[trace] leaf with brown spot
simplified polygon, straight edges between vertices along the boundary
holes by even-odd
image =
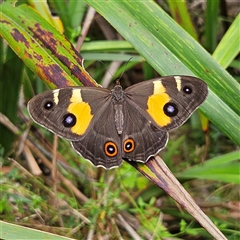
[[[24,5],[17,7],[5,2],[1,4],[1,16],[0,20],[1,24],[1,36],[7,41],[9,45],[15,52],[33,72],[37,73],[40,78],[51,88],[57,88],[61,87],[82,85],[89,86],[96,86],[97,84],[84,69],[83,64],[83,59],[66,37],[59,32],[36,12],[32,10],[30,6]]]

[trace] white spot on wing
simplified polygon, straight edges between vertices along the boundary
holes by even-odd
[[[59,99],[59,97],[58,99],[60,89],[57,89],[53,90],[53,99],[56,105],[57,103],[58,105]]]
[[[176,80],[178,92],[179,91],[181,90],[181,77],[179,76],[174,76],[175,80]]]

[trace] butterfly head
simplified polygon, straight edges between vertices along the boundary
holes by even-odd
[[[120,84],[119,80],[117,80],[116,83],[115,87],[112,89],[111,93],[114,99],[118,102],[123,100],[124,96],[124,92],[121,85]]]

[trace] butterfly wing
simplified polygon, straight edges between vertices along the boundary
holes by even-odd
[[[82,139],[78,141],[72,141],[72,145],[75,150],[86,159],[96,166],[101,166],[107,169],[109,169],[120,166],[122,162],[121,136],[118,135],[115,125],[114,114],[114,107],[112,102],[105,103],[101,108],[96,114],[93,122],[92,122],[90,131],[86,133]]]
[[[160,130],[156,125],[148,116],[144,111],[144,110],[139,107],[138,102],[137,104],[127,99],[124,105],[124,130],[122,135],[123,159],[126,159],[134,161],[145,162],[152,156],[154,156],[160,151],[164,148],[167,143],[168,139],[168,132]]]
[[[155,126],[163,131],[168,131],[176,128],[180,126],[189,118],[196,108],[198,108],[203,102],[206,98],[208,93],[208,88],[206,83],[199,79],[194,77],[186,76],[167,76],[156,80],[152,80],[140,83],[132,86],[126,89],[127,96],[129,100],[135,102],[140,108],[144,110],[143,115],[147,114],[152,121],[155,122]]]
[[[77,152],[97,166],[102,166],[108,169],[119,166],[124,158],[136,161],[146,162],[152,156],[156,155],[166,145],[168,138],[168,131],[181,125],[189,118],[192,113],[205,99],[207,95],[207,85],[199,79],[193,77],[181,76],[170,76],[154,80],[148,81],[128,87],[123,95],[122,108],[122,112],[119,116],[124,118],[120,120],[124,126],[116,122],[116,106],[110,91],[106,89],[90,87],[82,87],[58,89],[42,93],[28,102],[28,109],[30,114],[34,121],[62,137],[71,141],[73,147]],[[122,134],[119,132],[118,127],[123,130]],[[115,94],[116,99],[120,96]]]
[[[168,131],[182,125],[190,116],[193,112],[206,98],[208,92],[207,85],[201,80],[193,77],[181,76],[168,76],[156,80],[152,80],[133,85],[125,90],[126,94],[126,110],[124,116],[127,118],[125,128],[123,135],[123,158],[136,161],[146,162],[151,156],[155,156],[158,152],[164,148],[168,140]],[[127,139],[132,139],[134,142],[134,147],[129,151],[125,151],[127,150],[124,144]],[[131,142],[128,149],[132,146]]]
[[[121,149],[120,138],[115,128],[113,104],[111,95],[109,90],[101,88],[89,87],[76,87],[74,88],[69,88],[57,89],[53,91],[48,91],[38,95],[29,101],[28,106],[29,113],[34,121],[53,132],[54,133],[71,141],[73,148],[82,156],[97,166],[102,166],[106,168],[112,168],[120,165],[122,161],[121,154],[122,156]]]
[[[28,103],[28,110],[33,120],[39,124],[60,136],[72,141],[81,139],[83,135],[90,130],[90,124],[91,124],[95,114],[106,103],[110,95],[110,91],[106,89],[91,87],[72,87],[70,88],[57,89],[52,91],[47,91],[40,94],[31,99]]]

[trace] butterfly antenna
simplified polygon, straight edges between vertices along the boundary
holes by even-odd
[[[133,57],[131,57],[126,63],[123,70],[121,74],[115,81],[116,84],[119,85],[120,85],[120,79],[121,79],[123,75],[126,70],[126,68],[128,64]],[[104,78],[103,77],[103,81],[102,83],[103,87],[107,87],[109,84],[110,78],[106,77],[108,76],[106,74]],[[115,78],[114,77],[114,76],[105,65],[104,62],[103,62],[100,60],[98,60],[104,67],[108,73],[109,74],[111,75],[111,79]],[[116,67],[116,71],[117,69],[120,66],[114,66],[114,70]]]
[[[102,86],[106,88],[108,87],[111,81],[114,77],[112,73],[112,71],[110,71],[108,67],[106,67],[105,63],[100,60],[97,61],[100,62],[103,66],[105,70],[105,73],[102,80]],[[110,63],[110,68],[112,68],[111,65]]]
[[[116,81],[117,84],[120,84],[120,81],[122,77],[126,70],[128,64],[131,60],[133,57],[129,58],[129,59],[125,64],[124,68],[121,74],[117,80]]]

